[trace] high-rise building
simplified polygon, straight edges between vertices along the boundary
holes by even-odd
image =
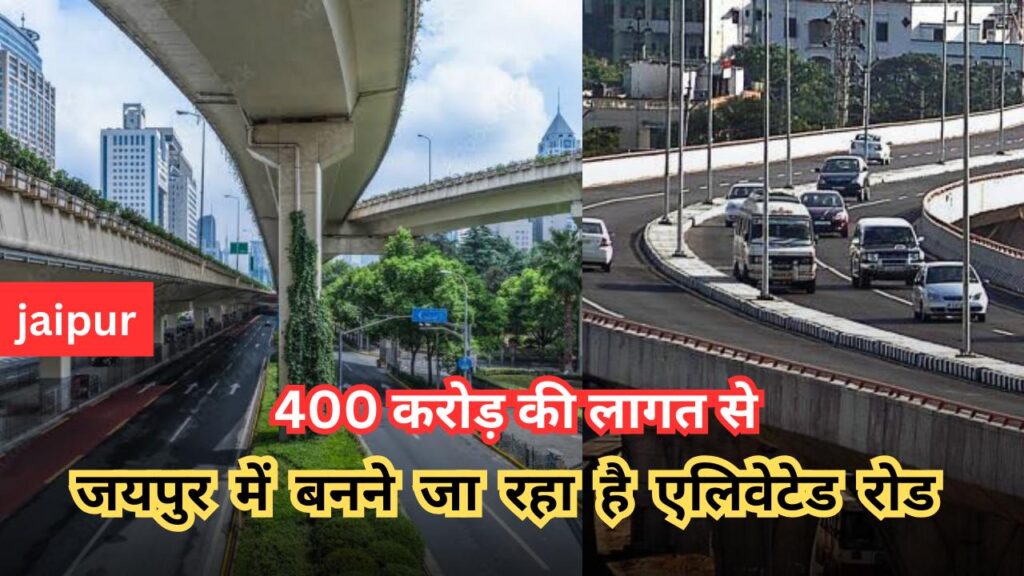
[[[269,286],[272,284],[270,271],[265,246],[262,240],[253,240],[249,242],[249,271],[251,277]]]
[[[199,196],[191,165],[184,156],[182,146],[171,128],[159,128],[169,150],[169,230],[175,235],[198,247]]]
[[[51,167],[55,165],[55,90],[42,74],[42,63],[37,44],[40,37],[37,33],[24,27],[24,23],[19,27],[0,14],[0,127],[24,146],[47,161]]]
[[[574,153],[580,151],[580,141],[561,114],[559,106],[555,116],[538,145],[538,155],[543,157]],[[573,226],[571,215],[567,214],[548,215],[532,219],[532,225],[531,234],[532,238],[531,245],[549,240],[551,236],[551,229],[567,229]]]
[[[203,253],[214,258],[219,258],[220,254],[220,249],[218,245],[216,222],[214,215],[210,214],[201,217],[200,222],[200,227],[202,231],[202,246],[200,247]]]
[[[145,110],[141,104],[123,104],[123,128],[101,130],[101,180],[104,197],[135,211],[153,223],[170,230],[168,218],[169,207],[170,159],[169,146],[160,129],[145,127]]]

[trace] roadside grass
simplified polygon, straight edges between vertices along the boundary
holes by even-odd
[[[241,576],[275,574],[302,576],[325,576],[338,574],[365,576],[421,576],[423,572],[424,544],[414,525],[404,516],[395,519],[359,518],[312,519],[292,507],[287,486],[287,470],[348,469],[361,468],[364,454],[358,441],[348,432],[279,441],[277,428],[269,424],[269,413],[276,397],[277,363],[270,363],[267,369],[267,381],[253,438],[252,455],[273,455],[279,464],[279,485],[274,497],[274,516],[266,519],[244,517],[239,534],[233,573]]]

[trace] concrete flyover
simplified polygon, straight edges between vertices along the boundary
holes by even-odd
[[[291,285],[292,273],[288,256],[292,234],[291,213],[304,212],[306,231],[321,252],[323,229],[340,227],[377,169],[390,142],[401,108],[419,21],[419,0],[318,0],[284,2],[276,0],[219,0],[215,2],[183,2],[179,0],[92,0],[95,5],[132,39],[198,108],[226,146],[250,200],[281,291]],[[289,316],[288,301],[281,299],[280,320],[285,325]],[[281,364],[280,381],[287,381],[287,366]]]
[[[325,258],[341,254],[379,254],[387,236],[404,226],[416,236],[532,217],[573,212],[578,216],[582,184],[582,157],[579,153],[552,157],[542,157],[493,167],[477,172],[438,180],[430,184],[396,191],[364,200],[357,204],[341,226],[326,228],[323,254]]]
[[[794,455],[805,467],[853,469],[866,467],[867,459],[878,454],[892,455],[907,467],[944,470],[945,481],[940,513],[926,522],[887,522],[880,525],[894,562],[906,569],[895,573],[945,574],[949,558],[977,546],[977,574],[1010,574],[1023,561],[1024,486],[1018,473],[1024,458],[1024,401],[1007,396],[1000,409],[982,408],[965,401],[953,401],[921,391],[852,376],[806,363],[793,361],[602,314],[584,312],[584,344],[590,352],[584,359],[584,377],[591,385],[665,389],[725,389],[728,376],[748,375],[765,393],[760,436],[735,439],[713,428],[711,437],[672,438],[652,434],[622,437],[624,455],[636,469],[678,468],[686,458],[711,452],[735,461],[756,453]],[[654,507],[641,479],[636,510],[631,519],[635,543],[643,547],[693,552],[707,549],[707,532],[713,532],[717,567],[720,545],[728,549],[726,565],[736,567],[734,562],[756,565],[771,557],[808,558],[815,532],[792,520],[748,520],[699,524],[681,533],[664,522],[664,514]],[[763,543],[765,527],[774,532],[760,552],[751,552]],[[746,537],[725,537],[725,530],[744,532]]]
[[[925,236],[925,249],[939,258],[957,260],[962,259],[963,251],[961,218],[962,214],[963,180],[930,191],[923,199],[919,232]],[[1005,212],[1019,214],[1021,207],[1020,189],[1024,184],[1024,168],[1005,172],[999,172],[972,179],[969,210],[972,216],[972,231],[985,222],[985,215],[997,216]],[[1002,288],[1024,295],[1024,250],[995,241],[972,232],[971,262],[980,274]]]

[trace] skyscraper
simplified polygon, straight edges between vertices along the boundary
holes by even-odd
[[[580,150],[580,142],[571,128],[561,114],[559,106],[553,119],[538,145],[538,156],[544,157],[575,153]],[[561,215],[548,215],[532,219],[532,243],[539,243],[550,239],[552,229],[568,229],[573,225],[571,215],[565,214]]]
[[[105,198],[118,202],[193,245],[198,244],[198,195],[190,164],[184,156],[183,148],[172,128],[148,128],[144,106],[137,103],[123,104],[122,128],[104,129],[101,133],[101,184]]]
[[[175,235],[198,247],[198,225],[199,197],[191,166],[183,152],[182,145],[171,128],[159,128],[168,147],[169,155],[169,230]]]
[[[202,232],[203,245],[200,247],[203,253],[215,258],[220,258],[216,227],[216,220],[213,214],[209,214],[201,217],[200,221],[200,225]]]
[[[147,218],[151,222],[168,230],[169,156],[168,145],[159,129],[147,128],[145,124],[145,110],[141,104],[123,104],[123,128],[101,130],[101,185],[106,199],[115,201]]]
[[[42,74],[42,60],[39,54],[37,43],[40,37],[37,32],[16,25],[0,14],[0,127],[24,146],[47,161],[52,168],[55,162],[55,90]]]

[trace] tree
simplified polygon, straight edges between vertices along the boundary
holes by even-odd
[[[593,157],[614,154],[619,152],[621,148],[620,139],[621,131],[621,127],[594,127],[585,131],[583,137],[583,153],[584,157]]]
[[[476,274],[484,278],[488,289],[493,292],[497,291],[504,280],[509,276],[517,274],[525,267],[525,255],[506,239],[496,234],[483,225],[469,229],[465,235],[459,247],[458,258],[476,272]]]
[[[552,292],[562,303],[563,370],[570,373],[572,367],[575,322],[573,315],[580,297],[582,277],[581,240],[578,230],[552,230],[551,239],[539,245],[539,268]]]
[[[583,71],[584,87],[601,85],[610,86],[622,86],[624,77],[624,64],[612,64],[603,58],[584,53],[583,56]]]

